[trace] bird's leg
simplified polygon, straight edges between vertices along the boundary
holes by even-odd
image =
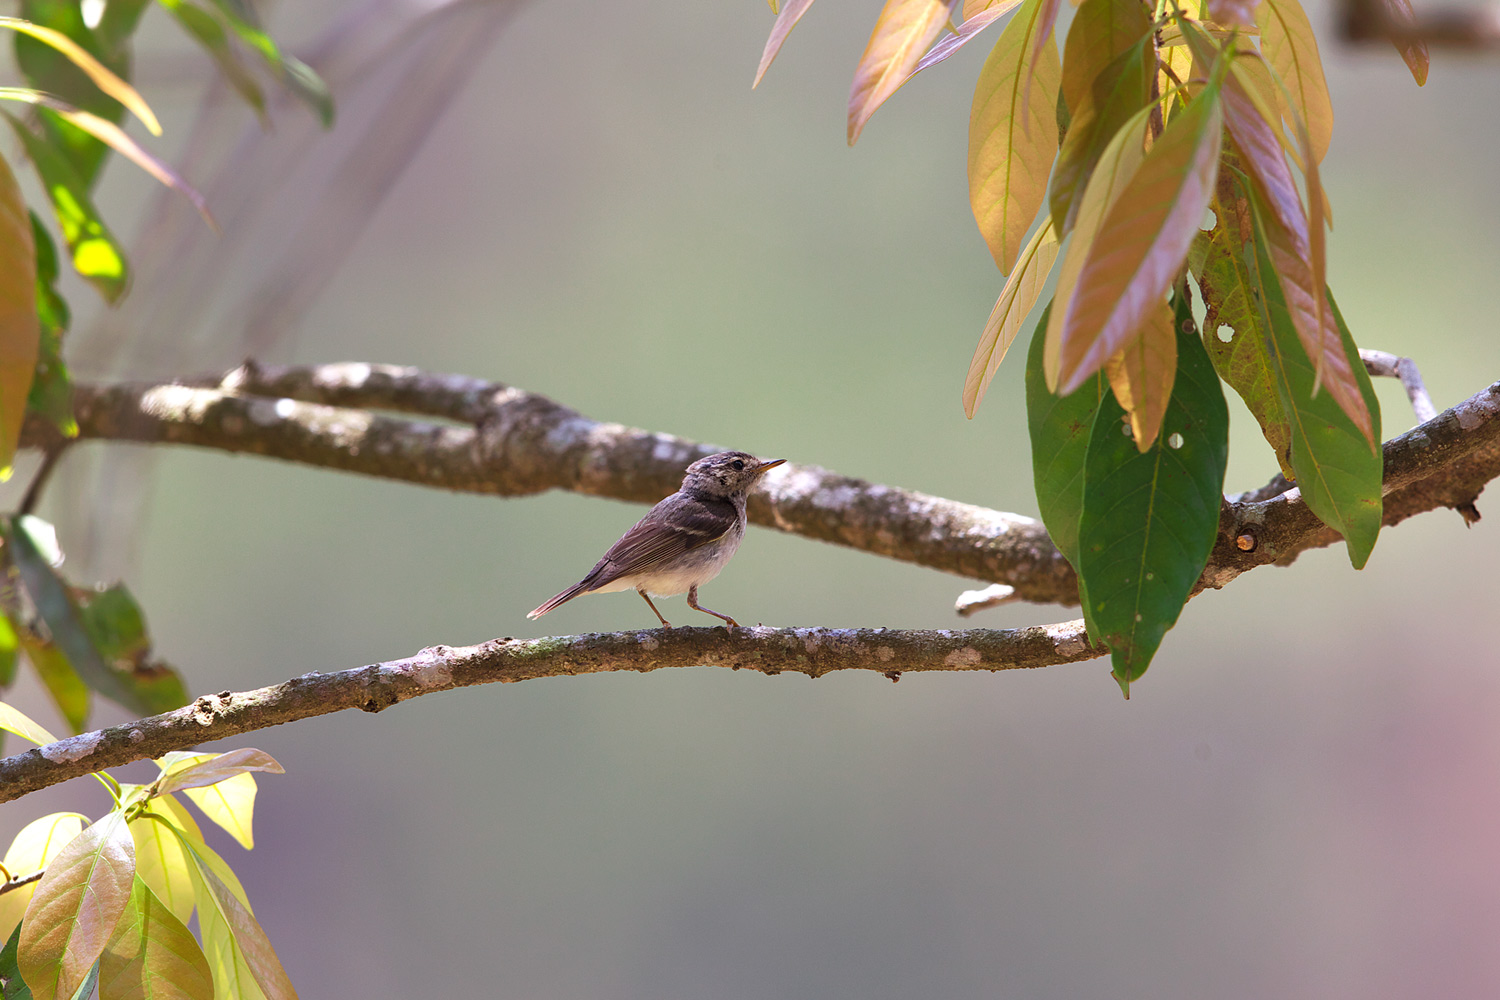
[[[660,613],[644,590],[638,589],[637,591],[642,597],[659,620],[664,628],[670,629],[672,626]]]
[[[739,627],[739,623],[729,616],[701,606],[697,602],[697,586],[692,586],[689,590],[687,598],[687,603],[689,607],[714,616],[719,618],[726,622],[729,627]]]

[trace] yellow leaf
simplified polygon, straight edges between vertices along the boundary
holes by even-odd
[[[1286,88],[1284,95],[1279,88],[1275,96],[1287,118],[1298,116],[1304,121],[1311,139],[1312,159],[1321,163],[1330,144],[1333,124],[1333,112],[1314,33],[1306,15],[1297,0],[1263,0],[1256,12],[1256,20],[1261,32],[1261,51],[1270,67]]]
[[[56,742],[57,738],[42,726],[36,723],[23,713],[4,702],[0,702],[0,729],[10,732],[38,745]]]
[[[8,165],[0,158],[0,470],[9,470],[18,444],[26,403],[36,364],[40,334],[35,302],[36,282],[36,264],[31,221],[17,182]]]
[[[162,129],[154,114],[137,91],[66,35],[51,28],[16,17],[0,17],[0,26],[29,35],[55,48],[81,69],[100,90],[123,105],[145,124],[152,135],[161,136]]]
[[[1116,399],[1129,416],[1132,434],[1139,451],[1144,454],[1156,440],[1170,399],[1177,365],[1177,344],[1174,310],[1164,299],[1157,310],[1148,313],[1137,335],[1106,363],[1105,370]]]
[[[1144,158],[1145,132],[1151,106],[1138,112],[1116,133],[1101,155],[1084,191],[1066,253],[1062,260],[1053,308],[1049,316],[1043,359],[1044,378],[1050,391],[1057,391],[1064,309],[1062,305],[1071,296],[1105,213],[1134,176]]]
[[[265,934],[243,897],[243,891],[225,863],[205,845],[185,845],[195,864],[193,872],[200,897],[199,917],[206,951],[218,990],[220,983],[233,984],[241,997],[264,997],[268,1000],[296,1000],[297,995]]]
[[[127,909],[101,958],[99,996],[116,1000],[213,1000],[215,992],[209,965],[198,943],[184,924],[165,905],[139,877],[135,881]]]
[[[190,863],[177,838],[157,819],[142,816],[130,821],[130,829],[136,846],[137,874],[177,919],[185,923],[193,912],[195,901],[190,873]],[[202,834],[193,818],[174,796],[168,794],[152,799],[150,811],[163,816],[186,836],[201,842]]]
[[[752,85],[752,89],[758,86],[791,31],[812,4],[814,0],[789,0],[780,11],[769,35]]]
[[[44,869],[63,847],[81,832],[86,818],[79,814],[63,812],[53,814],[34,820],[21,829],[12,842],[3,859],[4,866],[12,877],[26,875]],[[22,916],[36,887],[34,883],[0,895],[0,937],[7,940]]]
[[[254,802],[257,788],[253,773],[243,772],[210,786],[186,788],[181,791],[204,813],[208,819],[221,827],[247,849],[253,848],[252,822]],[[206,761],[219,755],[214,754],[194,755]]]
[[[1058,254],[1059,244],[1049,219],[1039,228],[1021,254],[992,311],[980,339],[965,379],[963,402],[966,416],[972,418],[1007,351],[1039,297]]]
[[[1000,270],[1009,273],[1021,248],[1023,238],[1045,196],[1049,171],[1057,150],[1055,103],[1061,76],[1060,61],[1049,34],[1036,57],[1035,34],[1040,28],[1042,10],[1050,0],[1027,0],[1006,27],[987,60],[977,81],[970,119],[968,169],[971,206],[978,226]]]
[[[956,0],[887,0],[855,72],[850,95],[848,118],[848,144],[854,145],[871,115],[909,79],[917,64],[930,45],[945,28]]]

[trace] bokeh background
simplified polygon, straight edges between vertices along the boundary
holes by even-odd
[[[289,771],[262,779],[253,853],[218,838],[302,996],[562,998],[1483,997],[1500,989],[1500,688],[1493,630],[1500,510],[1472,529],[1451,512],[1429,513],[1384,534],[1363,573],[1332,548],[1195,599],[1127,704],[1101,662],[998,675],[774,677],[709,668],[530,682],[428,696],[375,717],[350,712],[251,735]],[[1004,365],[975,421],[964,421],[958,393],[978,332],[1002,284],[969,216],[964,170],[968,106],[986,43],[917,78],[877,114],[853,151],[843,141],[848,81],[879,3],[823,0],[804,18],[758,92],[748,87],[772,18],[764,3],[577,4],[534,0],[495,39],[294,333],[260,355],[274,361],[379,360],[493,378],[547,394],[593,415],[1005,509],[1034,514],[1018,358]],[[199,692],[246,688],[403,655],[433,643],[645,626],[648,610],[629,593],[579,600],[534,624],[523,613],[582,574],[642,509],[568,494],[509,500],[459,496],[223,454],[160,449],[128,579],[146,606],[157,645]],[[1438,53],[1420,91],[1392,49],[1349,50],[1332,41],[1332,10],[1313,4],[1338,123],[1324,175],[1333,203],[1330,279],[1360,344],[1416,357],[1440,409],[1500,376],[1492,301],[1500,260],[1496,177],[1500,62]],[[780,625],[954,627],[953,598],[972,582],[759,529],[703,599],[743,620]],[[142,41],[142,89],[180,134],[207,68],[160,24]],[[104,811],[101,790],[82,780],[0,807],[0,843],[43,811]],[[151,364],[190,373],[233,364],[244,350],[229,328],[180,331],[195,346]],[[1275,464],[1237,404],[1229,489],[1259,485]],[[324,32],[341,7],[307,1],[279,10],[271,26],[294,47]],[[116,164],[106,187],[111,218],[138,216],[149,188]],[[1074,618],[1071,608],[1019,606],[984,613],[978,624],[1011,626]],[[57,486],[43,511],[67,524],[108,489]],[[1412,423],[1399,386],[1379,386],[1388,434]],[[253,289],[233,270],[199,293],[227,303]],[[16,700],[60,728],[28,680]]]

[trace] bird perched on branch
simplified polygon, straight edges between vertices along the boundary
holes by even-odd
[[[689,465],[679,491],[659,502],[613,546],[583,579],[530,612],[527,617],[534,620],[581,594],[637,590],[665,628],[672,628],[650,599],[650,595],[671,596],[686,592],[689,607],[720,618],[730,627],[739,627],[734,618],[697,604],[697,588],[717,576],[737,550],[745,533],[748,492],[765,472],[784,463],[784,459],[764,461],[744,452],[730,451],[705,457]]]

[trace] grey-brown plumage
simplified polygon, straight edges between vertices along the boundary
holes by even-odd
[[[697,604],[697,588],[717,576],[736,551],[745,533],[747,494],[761,475],[785,460],[763,461],[747,453],[732,451],[701,458],[688,467],[680,490],[660,502],[610,548],[587,576],[529,613],[527,618],[536,619],[580,594],[637,590],[666,628],[671,626],[652,603],[649,595],[670,596],[686,592],[688,606],[723,619],[731,628],[739,625],[733,618]]]

